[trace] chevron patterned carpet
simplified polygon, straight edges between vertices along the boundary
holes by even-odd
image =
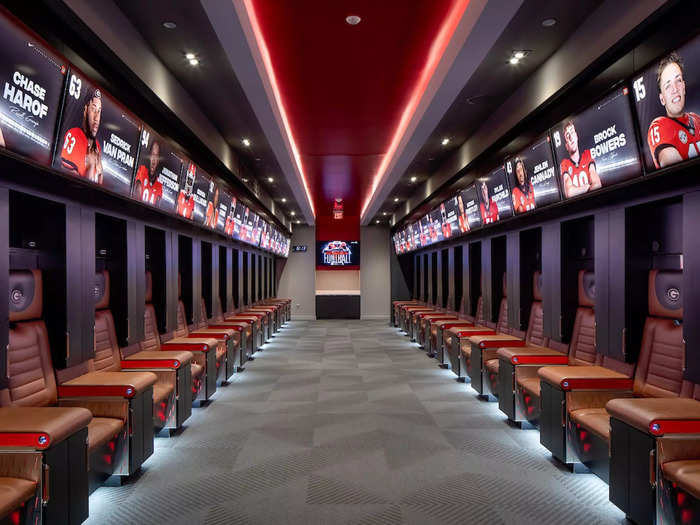
[[[608,501],[608,486],[591,474],[571,474],[551,461],[535,430],[522,430],[509,426],[495,403],[480,401],[469,387],[456,382],[452,373],[441,369],[403,335],[384,321],[295,321],[289,323],[228,386],[220,387],[209,406],[195,410],[182,434],[167,439],[157,438],[155,451],[138,476],[120,487],[101,487],[90,497],[90,523],[99,524],[380,524],[625,524],[624,515]]]

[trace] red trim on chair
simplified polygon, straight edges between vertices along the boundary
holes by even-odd
[[[514,347],[522,347],[526,345],[525,341],[511,340],[491,340],[489,341],[481,341],[479,344],[480,348],[484,349],[489,348]]]
[[[161,346],[163,350],[173,350],[192,351],[196,351],[207,352],[211,349],[208,344],[204,343],[185,343],[181,342],[175,343],[163,342]]]
[[[225,332],[204,332],[195,330],[195,331],[189,333],[186,337],[189,338],[211,338],[219,340],[227,341],[229,337]]]
[[[447,323],[443,325],[442,324],[442,329],[445,330],[449,330],[450,328],[459,327],[473,327],[474,323],[466,321],[459,321],[457,322],[451,323]]]
[[[245,327],[239,326],[220,324],[219,324],[215,322],[209,324],[209,328],[212,329],[229,329],[237,331],[243,331]]]
[[[700,433],[700,420],[668,420],[658,419],[652,421],[649,426],[650,433],[655,436],[662,436],[666,434],[696,434]]]
[[[181,365],[180,360],[168,359],[161,359],[139,360],[133,359],[135,360],[122,360],[120,363],[122,369],[134,369],[157,368],[178,369]]]
[[[511,357],[511,363],[517,365],[525,364],[548,365],[564,365],[568,364],[568,355],[556,356],[551,355],[547,356],[528,355],[520,356],[516,355]]]
[[[633,380],[626,378],[565,378],[560,383],[562,390],[569,391],[578,389],[581,390],[632,390],[633,386]]]
[[[480,329],[482,330],[468,331],[460,331],[456,332],[457,337],[461,338],[464,337],[468,337],[482,335],[494,335],[496,334],[495,330],[489,329]]]
[[[47,449],[50,445],[50,438],[48,434],[41,432],[2,432],[0,435],[0,447],[27,447],[37,449]]]
[[[133,398],[136,394],[136,389],[130,385],[62,385],[58,387],[58,397],[122,397],[128,399]]]

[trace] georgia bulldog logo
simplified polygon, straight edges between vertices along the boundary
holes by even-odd
[[[673,303],[677,302],[680,298],[680,291],[677,287],[672,287],[667,290],[666,295],[668,300]]]
[[[19,304],[23,298],[23,292],[19,289],[13,289],[11,293],[11,299],[14,304]]]
[[[323,260],[324,264],[333,266],[340,265],[350,265],[352,252],[350,246],[344,241],[330,241],[323,247],[322,252]]]
[[[680,130],[679,133],[679,138],[682,143],[685,144],[687,143],[688,139],[686,132],[682,130]]]

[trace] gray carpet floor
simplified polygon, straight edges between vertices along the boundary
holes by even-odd
[[[183,432],[175,437],[156,439],[155,451],[136,478],[119,487],[101,487],[90,497],[90,523],[179,524],[402,524],[624,524],[624,515],[608,501],[608,486],[591,474],[572,474],[553,462],[545,449],[540,446],[538,432],[509,426],[495,403],[481,402],[467,385],[456,382],[452,372],[441,369],[414,344],[384,321],[295,321],[289,323],[228,386],[220,387],[209,406],[195,409]]]

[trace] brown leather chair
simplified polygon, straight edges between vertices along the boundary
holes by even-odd
[[[652,472],[652,481],[655,481],[656,489],[655,499],[657,514],[657,522],[666,525],[684,525],[696,523],[700,520],[700,436],[696,435],[671,435],[660,438],[657,443],[656,454],[658,455],[656,472]]]
[[[42,476],[43,466],[41,453],[30,449],[24,450],[17,449],[10,452],[2,452],[3,445],[0,441],[0,523],[15,524],[21,524],[42,523],[42,502],[45,490],[49,491],[49,487],[42,487]]]
[[[465,326],[461,324],[454,325],[443,334],[443,343],[445,358],[449,360],[449,368],[457,375],[459,380],[467,377],[467,372],[468,360],[471,354],[471,347],[468,341],[468,338],[475,335],[490,335],[495,334],[495,330],[487,326],[487,323],[484,317],[483,302],[483,298],[480,296],[477,301],[476,315],[473,320],[467,317],[467,321],[471,323],[471,326]]]
[[[224,315],[221,306],[221,302],[219,297],[214,297],[213,318],[206,321],[207,328],[213,330],[232,330],[236,332],[239,342],[237,355],[239,360],[233,363],[237,366],[238,371],[242,371],[244,366],[245,362],[252,358],[256,328],[256,324],[259,320],[253,317],[240,316],[238,320],[224,320]],[[231,319],[237,317],[232,315]]]
[[[548,341],[549,346],[529,345],[522,347],[502,347],[498,349],[499,367],[499,407],[513,421],[519,422],[527,421],[534,425],[538,424],[541,410],[539,369],[544,366],[553,365],[564,365],[577,366],[594,364],[598,358],[595,347],[595,278],[593,272],[581,270],[578,274],[578,306],[576,310],[571,342],[568,347],[553,340]],[[531,312],[528,334],[530,341],[547,341],[542,335],[542,313],[540,300],[536,306],[536,310]],[[534,297],[539,297],[539,286]]]
[[[610,439],[610,416],[605,407],[611,399],[626,397],[680,397],[684,385],[682,365],[683,357],[682,301],[679,294],[671,294],[666,291],[673,289],[678,293],[682,288],[682,271],[651,270],[648,279],[648,316],[645,321],[639,356],[633,378],[623,372],[613,370],[608,367],[611,363],[602,360],[601,365],[587,366],[543,367],[538,372],[542,384],[546,383],[566,393],[567,443],[580,462],[590,466],[594,472],[607,481],[609,472],[608,452]]]
[[[462,296],[456,319],[438,320],[431,322],[430,336],[431,338],[431,346],[434,350],[434,353],[440,365],[444,367],[449,365],[449,356],[447,348],[451,347],[451,339],[452,335],[447,330],[459,328],[469,328],[474,326],[476,317],[468,314],[468,298]],[[481,303],[478,301],[477,311]],[[481,308],[482,313],[484,308]]]
[[[157,380],[153,387],[153,420],[156,433],[164,429],[168,431],[178,429],[191,413],[189,406],[191,402],[184,404],[189,408],[183,409],[178,400],[183,394],[190,400],[190,363],[193,357],[191,352],[181,351],[161,352],[157,353],[136,351],[123,360],[117,340],[114,319],[110,309],[111,283],[108,271],[96,272],[95,285],[95,357],[88,362],[89,371],[106,371],[117,372],[125,370],[134,371],[145,371],[155,374]]]

